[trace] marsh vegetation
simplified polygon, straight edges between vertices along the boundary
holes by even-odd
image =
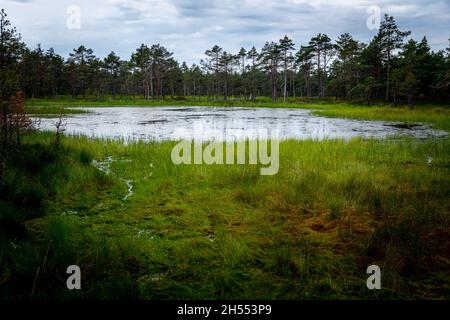
[[[260,176],[258,166],[245,165],[237,166],[175,166],[169,156],[175,142],[121,144],[115,141],[95,140],[80,137],[62,138],[63,150],[53,149],[54,134],[40,133],[26,138],[25,153],[10,153],[7,160],[11,167],[4,175],[1,203],[2,253],[0,262],[2,273],[2,296],[10,298],[196,298],[203,299],[250,298],[255,299],[340,298],[446,298],[450,289],[444,284],[448,278],[449,212],[449,139],[420,142],[413,140],[390,141],[374,140],[284,141],[280,146],[280,172],[274,177]],[[80,265],[84,272],[82,293],[71,293],[64,288],[67,263]],[[365,288],[365,267],[374,263],[383,267],[383,291],[372,293]],[[133,184],[133,194],[124,180]]]
[[[259,165],[174,165],[170,155],[177,141],[135,139],[130,141],[64,134],[63,119],[90,117],[89,107],[135,106],[147,114],[163,106],[214,106],[232,112],[228,107],[264,108],[269,118],[280,108],[311,109],[312,116],[397,122],[385,130],[413,131],[423,125],[450,132],[450,112],[448,108],[449,49],[433,52],[426,40],[403,42],[409,33],[400,31],[392,17],[386,16],[376,37],[367,46],[344,33],[334,44],[328,36],[320,33],[294,53],[294,44],[288,37],[266,44],[259,53],[255,48],[233,55],[216,46],[207,51],[202,66],[179,64],[162,45],[141,46],[124,62],[113,52],[101,61],[86,46],[77,47],[66,60],[51,50],[28,49],[1,10],[0,21],[0,299],[442,299],[450,298],[450,137],[430,135],[422,139],[404,136],[390,139],[351,137],[316,140],[288,136],[280,143],[279,174],[262,177]],[[366,286],[366,267],[373,264],[381,266],[383,290],[369,291]],[[82,290],[66,290],[67,266],[78,265],[82,271]],[[36,131],[29,116],[50,117],[51,123],[59,123],[57,133]],[[321,119],[327,123],[349,123],[345,120]],[[149,121],[166,121],[161,117]]]

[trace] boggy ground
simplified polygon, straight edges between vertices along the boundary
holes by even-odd
[[[408,299],[450,299],[450,236],[449,209],[450,139],[422,141],[413,140],[289,141],[280,143],[280,172],[274,176],[260,176],[259,166],[245,165],[238,166],[174,165],[170,159],[173,142],[123,144],[119,142],[95,140],[79,137],[64,138],[59,149],[54,146],[54,133],[35,133],[27,138],[21,150],[4,150],[0,205],[1,250],[0,259],[0,297],[6,299],[64,299],[68,298],[97,299],[137,298],[142,299]],[[82,272],[82,291],[66,290],[66,267],[73,264],[80,265]],[[369,291],[366,286],[366,268],[372,264],[380,265],[382,272],[382,291]]]

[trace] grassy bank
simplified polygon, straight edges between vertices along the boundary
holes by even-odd
[[[2,229],[0,264],[1,298],[128,298],[157,299],[180,298],[219,299],[242,298],[246,299],[415,298],[449,298],[450,207],[449,201],[450,139],[421,142],[411,140],[389,141],[370,140],[334,141],[286,141],[280,145],[280,173],[275,176],[260,176],[258,166],[174,166],[169,158],[174,143],[140,143],[125,145],[120,143],[79,138],[63,138],[63,149],[52,148],[53,134],[41,133],[28,137],[24,147],[31,156],[27,161],[21,153],[9,153],[8,162],[27,169],[19,171],[11,164],[3,182],[0,224]],[[66,267],[73,263],[82,268],[82,291],[72,292],[65,289]],[[383,290],[373,292],[366,289],[366,269],[371,263],[381,266]]]
[[[31,115],[38,116],[47,116],[45,117],[52,116],[67,115],[77,114],[88,113],[88,112],[89,111],[78,108],[79,109],[71,109],[70,107],[52,106],[26,106],[25,111],[26,109],[26,113]]]
[[[345,105],[331,105],[320,108],[314,108],[314,114],[320,116],[355,119],[372,120],[380,120],[410,123],[426,123],[430,124],[435,128],[450,131],[450,107],[423,106],[410,108],[411,107],[374,106],[376,107]]]
[[[66,98],[55,100],[48,100],[32,99],[28,100],[26,109],[29,114],[42,115],[51,115],[59,114],[62,106],[66,114],[86,112],[80,109],[74,110],[69,107],[95,107],[118,106],[139,106],[143,107],[162,106],[201,106],[242,107],[259,108],[257,107],[274,108],[278,108],[282,107],[311,109],[315,115],[321,116],[347,118],[354,119],[395,121],[410,123],[428,123],[439,129],[450,131],[450,106],[443,106],[423,105],[414,107],[382,105],[369,107],[361,105],[357,105],[341,102],[337,102],[331,99],[326,100],[310,99],[288,99],[287,103],[279,102],[273,102],[267,98],[259,98],[255,101],[235,100],[226,101],[209,99],[203,97],[197,98],[154,100],[148,100],[136,97],[132,97],[119,99],[106,98],[101,100],[95,99],[72,99]]]
[[[265,97],[259,97],[254,100],[246,100],[238,97],[229,99],[225,101],[220,97],[207,97],[203,96],[199,97],[167,97],[164,99],[145,99],[140,96],[127,96],[114,98],[107,96],[102,98],[96,97],[86,97],[72,98],[64,96],[57,99],[27,99],[27,106],[38,106],[55,107],[59,106],[68,107],[74,107],[95,106],[99,107],[106,106],[160,106],[222,106],[251,107],[281,107],[279,106],[297,107],[301,104],[324,104],[337,103],[332,99],[318,99],[314,98],[306,99],[296,99],[290,98],[285,104],[281,101],[273,102],[271,98]]]

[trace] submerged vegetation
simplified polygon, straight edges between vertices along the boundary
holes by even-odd
[[[95,107],[118,106],[150,107],[167,106],[198,106],[268,108],[302,108],[312,110],[313,114],[320,116],[336,117],[357,119],[395,121],[413,124],[418,123],[425,123],[433,125],[437,129],[450,130],[450,110],[449,105],[420,105],[411,107],[407,106],[381,105],[367,106],[326,99],[287,99],[286,103],[275,103],[267,98],[259,98],[254,101],[239,100],[215,101],[202,97],[181,97],[177,99],[149,100],[136,97],[129,97],[121,99],[106,98],[102,99],[73,99],[65,97],[56,100],[42,99],[31,99],[27,101],[26,112],[35,115],[50,115],[60,114],[62,106],[65,114],[89,112],[82,108]],[[69,109],[76,106],[78,109]]]

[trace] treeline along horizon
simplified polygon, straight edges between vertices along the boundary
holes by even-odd
[[[1,81],[3,86],[16,86],[29,98],[56,98],[63,95],[75,97],[101,97],[141,96],[146,99],[191,96],[207,96],[213,99],[227,100],[231,97],[253,101],[259,96],[269,96],[275,101],[295,97],[332,97],[371,104],[375,100],[388,103],[445,102],[450,102],[450,47],[436,52],[431,50],[425,36],[420,42],[410,38],[410,31],[401,31],[393,17],[385,15],[378,32],[368,44],[356,40],[348,32],[333,40],[325,34],[320,33],[312,38],[307,43],[296,48],[294,41],[286,36],[277,42],[267,42],[260,51],[254,47],[247,49],[243,48],[235,54],[226,51],[218,45],[205,51],[205,57],[196,64],[189,66],[184,62],[180,63],[173,58],[173,53],[160,44],[150,45],[142,44],[126,61],[113,52],[103,59],[95,56],[93,50],[81,45],[70,53],[66,60],[52,49],[45,50],[39,45],[34,49],[28,48],[21,40],[20,34],[13,28],[2,9],[1,20],[0,66],[2,70]]]

